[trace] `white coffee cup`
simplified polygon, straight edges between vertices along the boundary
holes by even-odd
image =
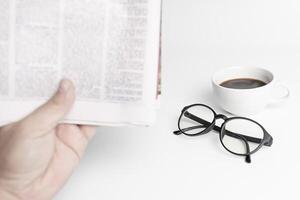
[[[219,105],[225,110],[233,114],[243,116],[247,116],[256,114],[260,112],[268,105],[282,102],[289,98],[290,93],[288,88],[276,82],[273,73],[268,70],[262,68],[254,67],[244,67],[234,67],[226,68],[222,70],[215,73],[212,79],[214,94],[216,100]],[[237,79],[243,79],[245,78],[250,79],[254,79],[262,81],[267,85],[250,89],[234,89],[221,86],[225,81]],[[280,89],[282,94],[276,94]]]

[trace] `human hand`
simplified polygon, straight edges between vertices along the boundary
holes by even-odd
[[[58,124],[70,110],[75,100],[75,90],[73,84],[67,80],[63,80],[56,94],[45,104],[31,114],[20,121],[0,128],[0,200],[13,200],[18,199],[23,200],[48,200],[53,198],[55,194],[59,191],[70,176],[80,160],[87,146],[89,141],[95,133],[95,127],[63,124]]]

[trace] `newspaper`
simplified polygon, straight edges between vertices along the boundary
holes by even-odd
[[[23,117],[45,102],[57,89],[59,81],[63,78],[70,78],[75,83],[77,100],[72,110],[63,122],[70,123],[104,125],[148,125],[154,122],[158,102],[157,91],[157,78],[159,74],[160,27],[161,17],[161,0],[1,0],[0,7],[0,124],[12,122]]]

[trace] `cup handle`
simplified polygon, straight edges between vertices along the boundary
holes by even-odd
[[[271,93],[271,100],[270,105],[275,106],[285,102],[285,101],[289,99],[290,95],[290,91],[288,87],[282,84],[276,84]],[[281,94],[275,94],[276,90],[278,92],[280,91]]]

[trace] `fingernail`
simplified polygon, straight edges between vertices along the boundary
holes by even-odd
[[[67,93],[71,86],[71,84],[69,80],[64,79],[60,82],[59,91],[61,93]]]

